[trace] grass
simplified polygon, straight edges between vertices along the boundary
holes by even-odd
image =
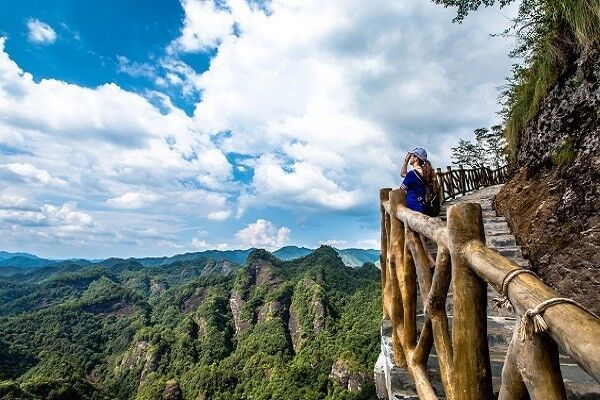
[[[566,165],[570,163],[574,160],[575,156],[574,148],[573,143],[568,139],[566,139],[561,142],[560,146],[556,149],[552,155],[552,160],[555,165],[560,166]]]
[[[515,67],[504,94],[503,113],[505,120],[505,135],[508,142],[510,155],[513,160],[519,145],[520,135],[530,120],[537,115],[541,103],[562,74],[568,69],[577,56],[584,54],[600,44],[600,0],[524,0],[518,17],[520,21],[516,28],[523,45],[512,53],[524,58],[524,65]]]

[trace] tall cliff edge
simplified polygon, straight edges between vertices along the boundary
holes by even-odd
[[[600,77],[600,50],[594,50],[581,57],[569,72],[561,78],[543,102],[537,115],[522,132],[514,164],[512,165],[513,175],[496,199],[496,210],[507,219],[520,244],[525,248],[536,271],[544,281],[552,286],[560,293],[575,299],[596,313],[600,313]]]

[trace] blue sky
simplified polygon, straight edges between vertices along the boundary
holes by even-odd
[[[512,45],[509,39],[488,36],[503,31],[513,10],[482,9],[460,25],[451,23],[453,12],[425,1],[382,1],[370,4],[357,0],[248,2],[244,0],[120,1],[88,2],[61,0],[12,2],[0,15],[0,250],[27,251],[54,258],[164,255],[215,248],[279,247],[290,244],[314,247],[324,242],[339,247],[377,248],[379,239],[378,188],[399,185],[398,168],[406,151],[417,146],[426,147],[435,166],[444,167],[458,138],[470,136],[473,129],[497,123],[497,96],[512,63],[507,54]]]

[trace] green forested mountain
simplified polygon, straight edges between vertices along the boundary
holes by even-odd
[[[0,399],[375,399],[371,373],[379,348],[378,326],[381,312],[379,271],[371,263],[355,269],[346,267],[334,249],[324,246],[302,258],[283,262],[264,250],[252,250],[244,267],[228,261],[197,259],[153,267],[131,260],[94,265],[62,264],[0,278]]]

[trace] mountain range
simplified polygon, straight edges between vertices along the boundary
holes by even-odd
[[[0,279],[0,400],[84,399],[213,400],[269,399],[292,400],[371,400],[376,398],[371,370],[380,348],[381,293],[379,271],[371,262],[354,269],[345,265],[339,252],[327,245],[315,250],[288,248],[279,253],[291,256],[308,251],[307,255],[287,262],[264,250],[254,249],[248,253],[244,263],[181,255],[167,259],[148,258],[123,260],[114,258],[95,263],[79,260],[54,261],[51,265],[29,269],[21,268],[19,273]],[[231,257],[240,257],[241,252],[225,252]]]
[[[153,267],[171,264],[178,262],[185,262],[202,259],[216,260],[224,260],[243,265],[254,248],[244,250],[210,250],[180,254],[169,257],[152,257],[123,259],[119,258],[111,258],[103,260],[86,260],[82,259],[68,260],[57,260],[45,259],[29,253],[13,253],[0,251],[0,277],[23,272],[23,269],[28,270],[62,264],[73,264],[83,266],[94,264],[107,266],[125,261],[125,260],[135,262],[145,267]],[[345,265],[354,268],[359,267],[368,262],[377,263],[379,259],[379,250],[349,248],[347,249],[335,249]],[[316,249],[294,246],[285,246],[271,253],[281,261],[287,261],[300,258],[311,254]]]

